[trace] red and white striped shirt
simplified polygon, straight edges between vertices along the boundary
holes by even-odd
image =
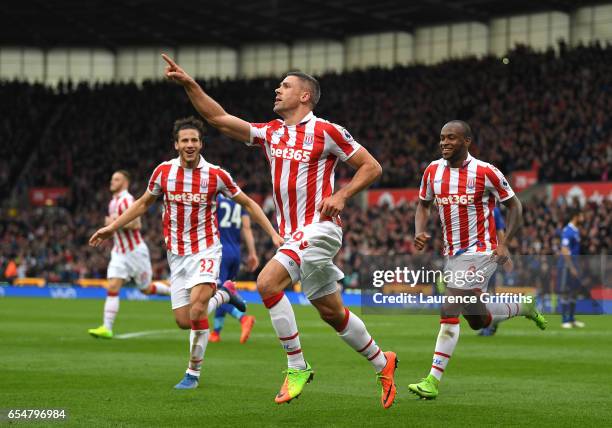
[[[247,145],[257,145],[262,147],[270,165],[279,234],[286,238],[295,231],[309,224],[333,219],[318,212],[317,207],[324,198],[331,196],[334,190],[334,170],[338,160],[346,161],[361,147],[344,128],[317,117],[311,112],[299,124],[289,126],[279,119],[266,123],[252,123],[250,130],[250,141]]]
[[[504,176],[497,168],[490,164],[474,158],[469,155],[461,168],[451,168],[445,159],[436,160],[429,164],[424,173],[421,183],[419,195],[421,199],[428,201],[435,200],[439,213],[442,225],[445,244],[445,255],[454,255],[458,252],[467,254],[480,253],[489,253],[497,247],[497,236],[493,212],[497,200],[502,202],[513,197],[514,193]]]
[[[230,175],[226,171],[215,165],[208,163],[201,155],[198,165],[195,169],[182,168],[179,157],[161,164],[155,169],[149,182],[148,191],[154,195],[164,195],[164,210],[162,216],[165,241],[168,251],[180,256],[194,254],[216,245],[220,245],[216,211],[216,199],[218,193],[222,193],[226,196],[232,198],[238,195],[241,191]]]
[[[132,251],[139,245],[144,242],[138,229],[129,230],[127,229],[121,229],[114,233],[113,238],[114,243],[112,251],[122,253],[124,254]],[[118,217],[130,206],[134,203],[135,199],[127,190],[125,190],[113,197],[109,204],[108,211],[108,215],[113,219]]]

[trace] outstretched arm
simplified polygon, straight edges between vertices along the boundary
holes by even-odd
[[[268,219],[263,212],[260,206],[243,192],[242,192],[234,197],[234,200],[246,209],[256,223],[260,225],[264,230],[272,239],[275,246],[278,247],[284,243],[283,238],[276,232]]]
[[[93,234],[89,241],[89,245],[96,247],[100,245],[102,241],[111,237],[118,230],[146,213],[147,209],[155,202],[156,196],[147,191],[143,195],[109,225],[100,229]]]
[[[343,209],[347,200],[368,187],[382,175],[382,168],[378,162],[365,148],[361,147],[356,153],[347,160],[347,163],[357,170],[348,184],[343,187],[334,194],[326,198],[320,203],[319,210],[322,214],[332,217],[337,216]]]
[[[170,58],[166,54],[161,55],[168,65],[165,71],[165,76],[169,79],[181,85],[185,90],[194,107],[203,118],[212,126],[216,128],[222,133],[241,142],[248,142],[250,139],[250,127],[249,123],[235,116],[228,114],[216,101],[206,94],[199,84],[177,64]]]

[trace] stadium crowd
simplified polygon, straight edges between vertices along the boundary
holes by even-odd
[[[40,208],[20,215],[12,220],[0,222],[0,273],[4,273],[10,260],[16,261],[16,277],[32,276],[45,278],[51,282],[72,282],[79,278],[104,278],[109,258],[110,242],[102,250],[90,248],[87,244],[88,235],[100,225],[103,214],[98,211],[81,212],[72,216],[64,208]],[[358,287],[361,268],[369,258],[378,256],[411,255],[417,253],[413,246],[415,202],[391,207],[387,205],[370,207],[363,209],[352,203],[343,214],[344,232],[344,245],[335,260],[347,276],[344,281],[345,287]],[[524,204],[525,225],[511,244],[512,254],[527,258],[534,268],[541,266],[543,260],[550,260],[550,256],[559,255],[561,231],[568,221],[569,209],[575,205],[574,201],[538,199]],[[611,225],[612,211],[612,200],[590,202],[582,209],[585,215],[585,223],[580,227],[582,253],[593,255],[608,254],[612,246]],[[166,278],[168,271],[163,243],[158,203],[146,217],[143,232],[152,256],[155,278]],[[262,261],[268,260],[275,254],[270,241],[258,227],[253,227],[259,255]],[[440,254],[442,242],[437,211],[432,209],[430,230],[433,235],[428,254]],[[523,283],[529,278],[509,278],[508,282]],[[256,275],[243,272],[242,279],[254,279]],[[531,274],[527,270],[523,270],[523,275]]]
[[[438,132],[445,119],[460,118],[470,123],[474,131],[473,154],[492,163],[508,174],[515,170],[538,169],[539,181],[608,181],[612,157],[612,46],[595,44],[570,48],[561,43],[558,50],[536,53],[522,46],[508,54],[508,65],[492,57],[455,60],[432,66],[399,66],[392,69],[372,69],[320,76],[323,96],[315,114],[344,126],[381,161],[384,171],[378,187],[416,187],[427,163],[438,156]],[[54,208],[2,209],[0,219],[0,274],[4,273],[11,259],[19,275],[47,276],[49,280],[70,281],[79,277],[105,277],[107,254],[87,247],[86,239],[103,221],[110,195],[107,190],[110,173],[119,168],[131,171],[135,196],[143,190],[153,168],[161,161],[174,156],[170,130],[175,119],[195,113],[181,89],[162,81],[142,83],[84,84],[64,83],[55,89],[17,82],[0,82],[2,102],[0,126],[0,156],[0,185],[2,200],[6,200],[11,188],[14,195],[26,195],[30,186],[69,187],[69,197]],[[412,253],[414,205],[395,207],[348,208],[345,217],[345,244],[338,258],[350,286],[356,268],[368,254]],[[278,77],[270,79],[204,81],[204,88],[230,112],[250,120],[272,120],[272,106]],[[247,192],[265,195],[270,193],[269,171],[262,153],[227,141],[213,130],[205,139],[204,156],[232,172]],[[548,201],[528,205],[521,238],[516,240],[514,251],[523,254],[555,254],[568,202]],[[583,249],[592,255],[610,250],[610,201],[588,207]],[[167,270],[162,244],[159,215],[147,215],[144,231],[153,255],[155,275],[163,276]],[[351,175],[347,166],[339,166],[337,180]],[[260,246],[262,260],[270,259],[272,248]],[[432,251],[438,250],[441,242],[434,240]]]

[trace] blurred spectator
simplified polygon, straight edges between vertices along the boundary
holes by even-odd
[[[522,46],[508,54],[509,65],[494,58],[452,60],[438,65],[365,70],[320,76],[323,95],[316,113],[346,127],[384,166],[379,187],[416,187],[427,163],[439,157],[438,132],[445,122],[456,117],[470,122],[474,131],[473,154],[500,167],[507,174],[520,169],[537,169],[540,181],[608,180],[612,155],[612,46],[595,44],[570,48],[562,44],[558,55],[552,50],[538,54]],[[103,221],[110,196],[107,189],[111,172],[122,167],[133,175],[132,194],[141,194],[156,164],[175,156],[170,134],[174,119],[195,113],[181,88],[160,82],[97,84],[62,84],[56,89],[18,82],[0,82],[0,142],[0,172],[0,196],[4,202],[11,189],[23,196],[29,186],[69,186],[71,196],[58,208],[20,209],[18,216],[0,214],[0,273],[12,261],[17,267],[17,275],[46,276],[49,280],[70,282],[80,277],[105,277],[109,247],[102,251],[87,247],[87,238]],[[338,260],[347,274],[346,286],[358,284],[358,267],[367,256],[413,253],[414,204],[397,207],[348,208],[344,214],[345,238]],[[227,140],[212,129],[205,138],[204,157],[228,169],[241,182],[248,193],[260,193],[266,213],[273,218],[269,168],[261,152]],[[549,265],[539,257],[556,253],[566,208],[572,201],[542,201],[525,205],[525,226],[512,251],[533,256],[533,268]],[[230,112],[256,122],[273,119],[272,104],[279,77],[270,79],[203,81],[206,90]],[[610,250],[610,200],[588,206],[583,249],[590,255]],[[147,217],[143,230],[151,251],[155,278],[167,274],[158,203]],[[267,238],[258,232],[260,258],[267,261],[274,253]],[[339,165],[337,180],[353,174],[347,165]],[[438,226],[430,249],[439,253],[441,246]]]

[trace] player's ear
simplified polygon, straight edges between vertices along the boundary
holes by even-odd
[[[175,151],[176,149],[178,152],[178,142],[176,139],[174,142]]]

